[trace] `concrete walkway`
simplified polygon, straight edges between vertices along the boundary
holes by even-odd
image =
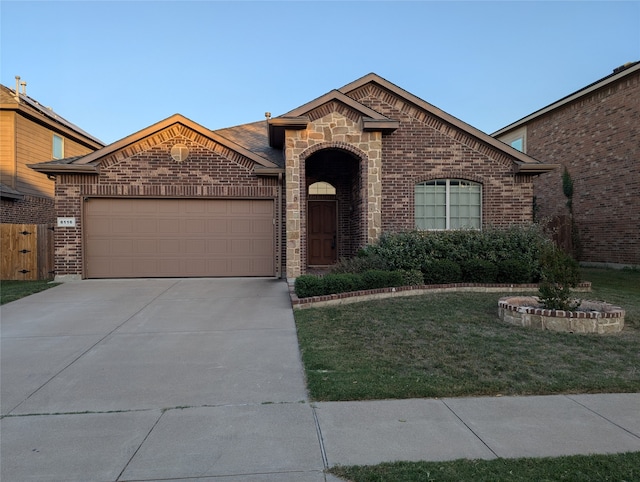
[[[382,461],[543,456],[640,451],[640,394],[403,400],[393,401],[310,403],[307,395],[286,282],[268,279],[158,279],[150,280],[91,280],[68,283],[2,307],[0,462],[1,481],[133,481],[178,480],[201,481],[336,481],[323,470],[338,464],[375,464]]]

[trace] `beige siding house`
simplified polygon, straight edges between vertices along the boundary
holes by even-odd
[[[0,191],[1,201],[0,219],[2,223],[23,224],[40,224],[53,223],[55,219],[54,202],[54,183],[53,179],[36,172],[27,165],[64,157],[83,156],[104,146],[102,142],[61,117],[26,94],[26,84],[21,84],[17,77],[15,90],[0,84]]]

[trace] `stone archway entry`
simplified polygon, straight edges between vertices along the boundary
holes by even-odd
[[[308,203],[308,238],[307,242],[308,252],[308,266],[325,266],[334,264],[337,260],[337,202],[328,200],[318,201],[310,201]]]

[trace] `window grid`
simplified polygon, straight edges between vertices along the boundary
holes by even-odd
[[[481,185],[477,183],[458,179],[441,179],[417,184],[415,188],[415,220],[417,229],[428,230],[462,229],[466,228],[481,229]]]
[[[63,137],[53,134],[52,149],[52,155],[53,159],[60,159],[64,158],[64,141]]]

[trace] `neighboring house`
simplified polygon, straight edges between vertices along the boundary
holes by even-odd
[[[563,165],[560,169],[539,176],[534,182],[537,209],[536,218],[541,221],[569,217],[568,199],[563,192],[562,177],[565,167],[573,184],[572,207],[581,252],[580,259],[584,264],[623,265],[640,266],[640,61],[615,69],[613,73],[582,89],[555,102],[492,134],[496,138],[510,144],[535,158]]]
[[[270,276],[295,278],[311,267],[332,265],[341,257],[353,257],[361,247],[376,240],[383,232],[414,229],[477,228],[531,223],[533,218],[533,177],[558,167],[540,162],[470,126],[372,73],[282,115],[250,124],[212,131],[177,114],[83,157],[59,160],[32,166],[35,170],[56,177],[57,216],[69,218],[69,226],[56,229],[56,271],[59,278],[246,276]]]
[[[20,83],[18,76],[15,91],[0,84],[0,222],[11,224],[46,224],[55,222],[54,201],[54,181],[29,169],[26,165],[59,158],[84,155],[103,147],[104,143],[93,137],[26,95],[26,83]]]

